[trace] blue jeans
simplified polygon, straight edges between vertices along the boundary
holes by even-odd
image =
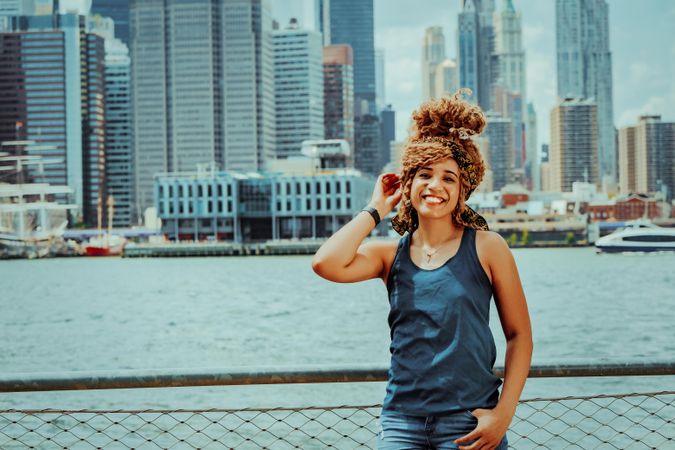
[[[455,450],[459,448],[453,441],[471,432],[477,426],[477,419],[468,410],[448,415],[423,417],[419,416],[410,416],[389,411],[383,411],[380,420],[380,426],[377,443],[378,450]],[[508,443],[505,435],[501,442],[495,450],[508,450]]]

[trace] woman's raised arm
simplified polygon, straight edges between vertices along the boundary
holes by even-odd
[[[321,246],[312,259],[312,268],[320,276],[330,281],[347,283],[361,281],[382,276],[384,265],[383,253],[392,245],[386,242],[370,242],[365,244],[361,243],[371,232],[376,224],[372,216],[366,212],[361,212],[334,234]],[[391,173],[387,173],[379,176],[376,183],[371,201],[368,206],[375,208],[381,217],[385,217],[395,206],[401,198],[398,175]]]

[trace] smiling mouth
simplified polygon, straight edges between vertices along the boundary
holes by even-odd
[[[427,203],[440,204],[446,202],[446,200],[440,197],[435,196],[431,195],[423,195],[422,197]]]

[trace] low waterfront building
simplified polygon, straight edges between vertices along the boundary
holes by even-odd
[[[329,236],[346,223],[370,201],[374,179],[352,170],[336,170],[313,175],[297,175],[206,171],[191,173],[174,173],[155,176],[155,202],[164,234],[171,240],[221,240],[237,242],[256,242],[279,239],[324,238]]]

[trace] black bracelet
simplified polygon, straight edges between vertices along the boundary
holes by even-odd
[[[368,212],[374,220],[375,222],[375,226],[377,226],[380,222],[381,221],[379,213],[377,209],[373,207],[365,207],[365,208],[360,211],[363,212]]]

